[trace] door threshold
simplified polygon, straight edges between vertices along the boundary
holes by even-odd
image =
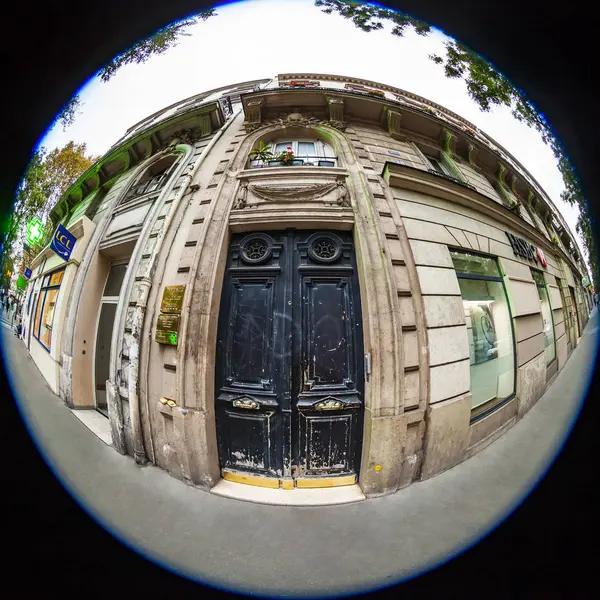
[[[358,484],[325,488],[296,488],[288,490],[280,488],[270,488],[254,486],[222,479],[209,491],[213,494],[239,500],[263,504],[294,506],[315,506],[344,504],[362,501],[367,499]]]
[[[112,445],[112,437],[109,420],[98,411],[94,409],[91,410],[71,409],[71,411],[83,424],[106,444],[110,446]]]

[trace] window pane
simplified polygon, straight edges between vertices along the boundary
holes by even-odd
[[[545,344],[546,363],[549,364],[556,358],[555,343],[552,315],[551,310],[548,293],[546,287],[537,286],[542,311],[544,340]]]
[[[431,166],[439,173],[443,174],[447,174],[447,172],[444,166],[439,159],[436,158],[431,156],[426,156]]]
[[[531,268],[531,272],[534,280],[537,285],[540,286],[545,287],[546,283],[545,284],[544,274],[539,271],[532,269]]]
[[[56,272],[51,275],[50,280],[48,285],[52,286],[61,284],[64,274],[65,270],[63,268],[63,270]]]
[[[277,155],[283,152],[287,151],[287,146],[292,146],[292,142],[288,142],[278,143],[275,145],[275,155]]]
[[[450,251],[455,270],[459,273],[463,273],[483,275],[499,277],[501,275],[498,268],[497,261],[493,258],[457,251]]]
[[[33,331],[35,336],[38,337],[39,333],[39,326],[41,314],[41,309],[43,301],[44,295],[43,291],[38,297],[35,305],[35,312],[34,327]]]
[[[49,349],[50,349],[51,339],[51,331],[54,313],[55,304],[59,289],[51,289],[45,292],[45,302],[43,307],[43,311],[41,319],[39,339],[41,343]]]
[[[469,342],[472,408],[475,408],[493,399],[504,399],[514,392],[514,347],[509,308],[502,283],[493,281],[465,279],[458,278],[463,300]]]
[[[115,265],[111,266],[103,294],[105,296],[119,296],[121,288],[127,268],[128,264],[123,264],[121,265]]]
[[[315,146],[314,142],[298,142],[298,156],[305,156],[312,157],[316,155],[315,150]]]

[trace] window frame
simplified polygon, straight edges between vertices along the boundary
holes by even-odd
[[[553,335],[554,355],[554,359],[545,365],[547,369],[553,368],[558,358],[558,352],[554,319],[553,308],[547,282],[543,271],[530,267],[531,273],[536,272],[540,274],[545,284],[541,285],[533,278],[533,280],[538,290],[538,296],[540,303],[540,310],[541,308],[541,301],[539,289],[542,288],[546,291],[550,313]],[[542,315],[543,320],[543,312]]]
[[[499,276],[483,275],[458,271],[453,267],[457,279],[464,279],[492,281],[501,283],[503,291],[505,296],[509,318],[513,347],[513,391],[506,397],[502,399],[494,398],[475,408],[471,408],[470,419],[469,425],[474,424],[500,409],[511,401],[516,397],[518,365],[517,356],[517,345],[515,332],[514,319],[509,295],[505,280],[505,274],[498,256],[466,250],[461,247],[448,246],[449,251],[463,254],[490,258],[494,260],[498,269]],[[471,393],[471,376],[470,374],[469,393]],[[465,302],[461,292],[460,296],[462,301]]]
[[[50,325],[50,343],[48,347],[41,341],[40,334],[43,315],[46,301],[49,291],[56,290],[55,305],[58,300],[60,288],[64,279],[64,274],[66,270],[66,265],[42,276],[41,286],[38,292],[38,296],[36,302],[36,309],[33,316],[34,319],[32,331],[34,337],[49,354],[52,347],[52,330],[55,313],[53,310],[52,321]],[[63,272],[60,282],[56,285],[50,285],[53,275]],[[41,308],[39,312],[39,323],[36,324],[40,302],[41,300]]]

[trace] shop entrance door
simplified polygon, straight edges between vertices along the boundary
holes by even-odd
[[[363,345],[360,300],[355,257],[351,233],[287,231],[235,235],[231,241],[221,300],[216,357],[215,405],[220,466],[225,479],[269,487],[322,487],[353,484],[357,481],[362,439],[363,407]]]

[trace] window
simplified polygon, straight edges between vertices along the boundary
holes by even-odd
[[[138,197],[155,192],[162,188],[167,182],[172,171],[172,167],[178,157],[174,156],[167,156],[151,165],[135,184],[130,188],[121,202],[121,204]]]
[[[51,347],[51,336],[55,305],[60,287],[65,272],[64,268],[43,277],[41,289],[37,301],[33,332],[36,339],[50,352]]]
[[[284,152],[288,152],[290,147],[294,157],[293,161],[288,164],[297,165],[332,167],[337,166],[337,160],[331,147],[320,140],[311,139],[299,139],[297,140],[276,140],[267,145],[272,154],[273,152],[274,158],[270,160],[251,160],[250,167],[254,168],[258,167],[279,166],[283,164],[275,158]]]
[[[543,321],[543,328],[546,359],[546,366],[550,365],[556,358],[556,354],[554,330],[553,324],[552,309],[546,284],[543,273],[531,268],[532,275],[537,287],[540,302]]]
[[[453,176],[453,174],[449,172],[449,170],[442,162],[439,158],[434,157],[430,155],[425,155],[433,170],[442,175],[447,176]]]
[[[463,302],[469,344],[472,405],[472,417],[479,417],[513,395],[515,390],[515,362],[514,341],[510,311],[502,277],[497,262],[494,258],[457,251],[450,251],[458,279]]]

